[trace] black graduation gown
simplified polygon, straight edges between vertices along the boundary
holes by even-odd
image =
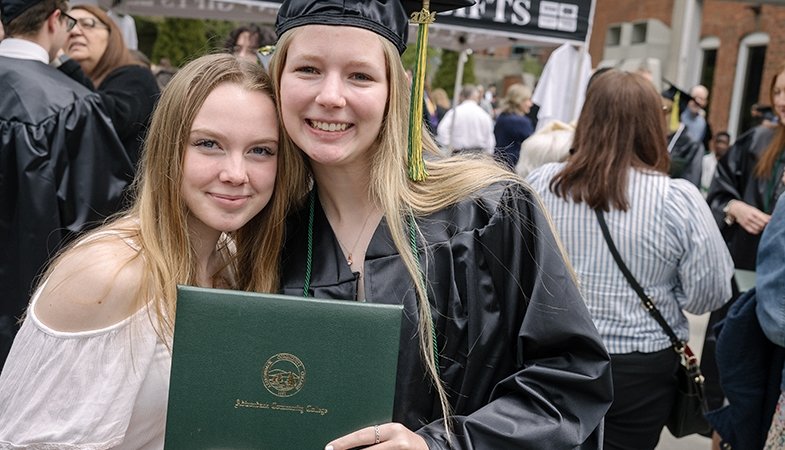
[[[700,142],[692,140],[684,130],[677,137],[675,133],[669,134],[668,139],[669,144],[676,136],[676,142],[673,143],[673,147],[670,153],[671,165],[670,163],[669,175],[673,178],[681,178],[691,182],[691,183],[700,189],[700,185],[702,170],[702,159],[705,152],[703,145]]]
[[[0,294],[0,330],[0,367],[6,356],[3,347],[10,346],[8,329],[2,325],[21,315],[28,302],[34,280],[48,259],[73,235],[120,209],[123,191],[132,179],[133,167],[108,118],[101,109],[99,97],[52,67],[37,61],[0,57]]]
[[[747,270],[755,270],[757,248],[761,235],[751,235],[736,223],[729,226],[724,222],[725,214],[722,210],[730,200],[740,200],[770,214],[783,187],[780,183],[776,183],[777,188],[769,192],[769,181],[761,179],[754,174],[755,166],[774,136],[774,130],[760,126],[748,131],[738,138],[725,156],[718,161],[716,171],[707,195],[707,200],[717,223],[727,243],[736,268]],[[775,180],[781,180],[784,166],[781,166],[775,176]]]
[[[428,256],[420,259],[427,268],[428,292],[437,331],[441,377],[447,386],[455,420],[454,448],[463,449],[594,449],[600,447],[598,427],[613,398],[608,355],[575,284],[539,202],[527,188],[517,185],[503,189],[489,189],[477,200],[468,199],[432,215],[416,219],[426,241]],[[420,434],[432,449],[448,448],[438,400],[425,375],[417,339],[417,307],[412,283],[392,243],[386,223],[383,219],[369,244],[364,265],[364,279],[367,302],[404,305],[405,316],[401,336],[393,419]],[[314,226],[311,295],[317,298],[355,299],[357,283],[317,200]],[[289,218],[282,270],[283,293],[302,296],[306,259],[308,204]]]
[[[106,113],[111,119],[115,129],[125,148],[132,162],[136,167],[139,159],[144,138],[149,127],[152,113],[157,100],[160,94],[160,89],[154,76],[149,68],[136,65],[129,65],[120,67],[109,73],[97,89],[83,71],[77,61],[68,58],[58,69],[89,89],[97,92],[101,98],[101,103]]]

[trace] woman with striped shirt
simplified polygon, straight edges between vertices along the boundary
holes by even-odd
[[[669,178],[665,125],[659,95],[649,81],[635,74],[612,70],[599,76],[591,83],[576,130],[571,157],[565,162],[545,165],[530,174],[528,180],[540,195],[551,215],[581,282],[582,293],[611,357],[614,389],[614,402],[605,418],[605,449],[654,449],[675,399],[678,356],[660,325],[651,317],[615,262],[601,231],[594,209],[604,211],[610,234],[623,260],[680,340],[686,341],[689,335],[687,319],[682,311],[701,314],[721,307],[731,296],[732,261],[707,205],[697,188],[687,181]]]

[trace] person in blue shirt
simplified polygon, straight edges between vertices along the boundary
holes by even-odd
[[[757,304],[756,311],[761,328],[769,339],[775,344],[781,347],[785,347],[785,195],[780,195],[770,222],[763,232],[758,249],[756,276],[756,294]],[[781,392],[770,428],[765,449],[778,449],[785,448],[785,376],[781,384]]]
[[[503,110],[496,119],[494,130],[496,142],[495,154],[498,160],[504,163],[510,170],[514,170],[519,159],[522,142],[532,135],[533,131],[532,123],[526,115],[530,111],[532,104],[531,98],[532,92],[530,88],[517,82],[509,87],[503,101]]]

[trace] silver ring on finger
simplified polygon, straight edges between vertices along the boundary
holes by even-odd
[[[380,429],[379,425],[374,425],[375,440],[374,444],[379,444],[381,441]]]

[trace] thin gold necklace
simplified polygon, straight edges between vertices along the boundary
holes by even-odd
[[[367,215],[364,221],[361,229],[350,251],[346,247],[341,241],[338,237],[337,232],[335,235],[336,239],[344,253],[347,255],[346,259],[347,263],[350,267],[353,266],[354,261],[352,256],[355,251],[358,244],[364,233],[369,220],[374,211],[372,208]]]

